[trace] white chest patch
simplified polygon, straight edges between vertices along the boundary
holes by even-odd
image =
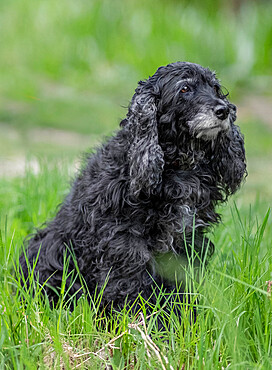
[[[199,281],[203,269],[202,264],[199,260],[197,256],[188,259],[187,256],[182,256],[171,252],[165,253],[160,253],[153,256],[152,267],[154,272],[161,277],[163,281],[166,281],[176,283],[179,285],[182,284],[182,287],[188,287],[192,281]]]

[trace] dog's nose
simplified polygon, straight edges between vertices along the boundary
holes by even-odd
[[[221,120],[225,120],[228,116],[229,114],[229,110],[228,106],[224,105],[218,105],[214,108],[214,112],[217,117]]]

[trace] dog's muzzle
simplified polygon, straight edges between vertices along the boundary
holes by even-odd
[[[215,108],[204,111],[197,113],[193,119],[187,122],[189,128],[193,135],[197,138],[202,138],[206,140],[213,139],[218,135],[218,133],[222,131],[227,132],[230,128],[230,108],[226,105],[216,105]]]

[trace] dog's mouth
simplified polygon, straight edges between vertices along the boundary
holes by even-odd
[[[191,120],[187,122],[190,132],[197,138],[202,138],[206,140],[213,139],[217,136],[219,132],[225,132],[229,131],[230,127],[230,120],[229,115],[226,119],[222,120],[218,118],[214,115],[212,111],[208,112],[195,114],[197,115]]]
[[[210,139],[214,139],[219,133],[220,132],[228,132],[230,127],[229,120],[226,120],[226,122],[223,122],[219,124],[216,124],[212,126],[208,127],[199,128],[199,130],[195,130],[196,139],[197,138],[202,138],[207,140]]]

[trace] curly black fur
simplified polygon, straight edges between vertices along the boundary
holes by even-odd
[[[75,181],[70,192],[53,221],[34,235],[28,242],[27,257],[31,265],[38,255],[35,271],[37,278],[42,285],[46,282],[45,289],[50,299],[57,300],[56,288],[60,288],[63,272],[64,253],[70,254],[72,249],[77,261],[78,268],[86,283],[90,293],[102,287],[108,276],[108,281],[103,294],[103,304],[113,303],[113,307],[122,307],[125,301],[133,302],[139,294],[148,299],[152,291],[152,284],[163,283],[168,293],[176,289],[176,283],[160,275],[156,266],[156,257],[170,253],[186,258],[186,244],[190,245],[194,233],[194,249],[202,255],[208,247],[211,255],[213,246],[204,236],[205,230],[221,220],[215,209],[216,205],[224,201],[239,188],[246,172],[244,142],[239,129],[234,123],[236,119],[236,107],[227,100],[214,73],[198,64],[178,62],[160,68],[147,81],[140,81],[132,100],[126,117],[121,123],[121,129],[93,155],[89,157],[84,169]],[[20,259],[23,274],[27,280],[29,270],[23,253]],[[76,278],[69,293],[80,292],[81,283]],[[71,257],[68,272],[75,268]],[[67,285],[72,283],[69,277]]]

